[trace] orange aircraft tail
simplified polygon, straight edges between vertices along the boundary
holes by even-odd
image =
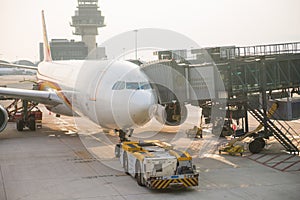
[[[46,26],[44,14],[44,12],[42,9],[42,18],[43,28],[43,32],[44,48],[44,61],[49,62],[53,61],[52,60],[50,46],[48,40]]]

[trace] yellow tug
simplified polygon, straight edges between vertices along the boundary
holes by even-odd
[[[192,163],[192,158],[188,152],[175,150],[171,144],[157,140],[150,140],[142,142],[130,141],[121,143],[116,145],[116,157],[119,157],[125,172],[135,178],[140,186],[145,186],[152,189],[180,188],[187,187],[198,186],[198,181],[199,175],[196,171],[196,167]]]

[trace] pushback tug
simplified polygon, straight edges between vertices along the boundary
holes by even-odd
[[[199,175],[196,170],[195,166],[192,162],[192,158],[188,152],[175,150],[171,144],[157,140],[149,140],[144,142],[130,141],[125,141],[116,145],[115,155],[120,158],[120,160],[125,172],[135,178],[136,178],[138,185],[147,187],[153,189],[161,189],[179,187],[187,187],[198,186],[198,181]]]

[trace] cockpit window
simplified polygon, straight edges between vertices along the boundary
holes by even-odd
[[[119,81],[117,82],[113,85],[112,90],[122,90],[126,88],[126,89],[133,90],[148,90],[152,88],[151,85],[147,82],[131,82]]]
[[[116,82],[112,88],[114,90],[123,90],[125,87],[125,82],[123,81],[120,81]]]
[[[126,89],[131,89],[135,90],[139,89],[139,83],[137,82],[127,82],[126,85]]]
[[[145,82],[141,82],[140,85],[140,89],[145,90],[151,89],[151,87],[149,83]]]

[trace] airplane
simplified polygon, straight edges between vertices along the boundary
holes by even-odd
[[[15,67],[16,68],[12,67],[6,67],[7,63],[8,64],[10,63],[5,61],[0,60],[0,76],[11,75],[24,75],[29,74],[27,75],[32,75],[36,72],[35,71],[26,69],[22,69]],[[13,64],[15,64],[14,62]]]
[[[151,120],[155,111],[155,106],[157,102],[157,98],[155,92],[151,86],[146,75],[140,70],[139,66],[127,61],[95,60],[81,60],[53,61],[51,55],[50,47],[48,42],[44,12],[42,11],[43,36],[44,44],[44,61],[39,64],[37,68],[28,66],[5,64],[8,66],[34,70],[37,70],[38,90],[30,90],[11,88],[0,88],[0,95],[11,98],[21,99],[25,101],[32,101],[38,103],[44,104],[48,110],[59,115],[74,116],[85,116],[104,129],[111,129],[118,132],[121,141],[127,140],[126,135],[131,134],[133,129],[144,125]],[[0,132],[4,130],[8,121],[8,115],[6,109],[0,105]],[[22,126],[24,122],[20,119],[16,125]]]
[[[0,71],[0,76],[9,75],[13,74],[11,75],[13,75],[17,73],[19,71],[15,68],[2,68],[1,66]]]
[[[4,68],[0,67],[0,76],[11,75],[33,75],[34,73],[34,71],[30,70],[21,70],[17,68]],[[1,62],[0,64],[1,66]]]

